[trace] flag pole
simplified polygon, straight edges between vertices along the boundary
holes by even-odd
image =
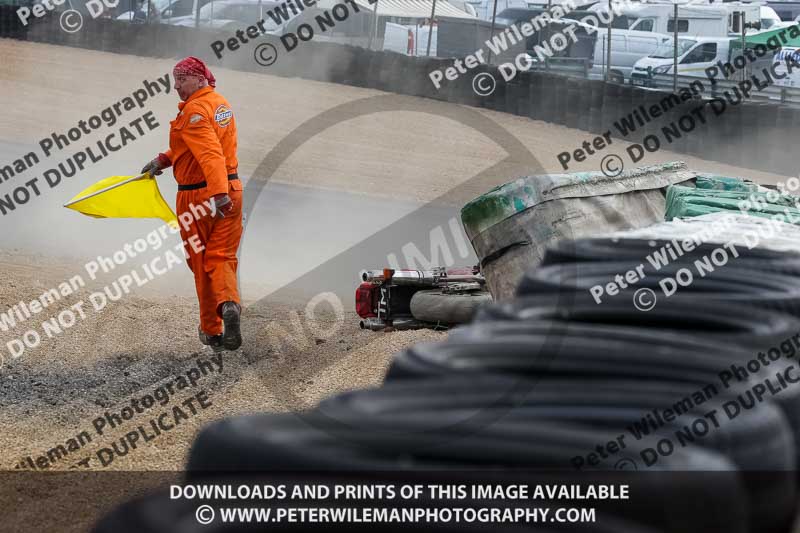
[[[145,173],[131,178],[124,181],[94,192],[84,197],[77,199],[66,204],[62,207],[68,207],[77,203],[114,189],[132,182],[143,178],[149,174]]]

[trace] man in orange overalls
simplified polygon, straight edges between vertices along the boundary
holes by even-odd
[[[235,117],[227,100],[214,90],[216,80],[205,64],[195,57],[187,57],[176,65],[173,72],[176,90],[182,101],[178,103],[179,114],[170,124],[169,150],[159,154],[141,170],[153,176],[161,174],[162,170],[171,166],[178,185],[176,207],[181,223],[180,231],[188,257],[187,263],[194,275],[200,310],[199,338],[202,343],[211,346],[215,351],[237,349],[241,346],[240,317],[241,310],[237,282],[237,253],[242,233],[242,184],[237,174],[237,134]],[[181,214],[192,212],[189,223],[184,223]],[[190,246],[189,242],[199,243],[203,246]]]

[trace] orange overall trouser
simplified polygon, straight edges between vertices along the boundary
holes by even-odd
[[[234,205],[233,210],[223,218],[212,217],[208,205],[203,203],[208,197],[205,189],[178,191],[176,205],[178,213],[193,212],[189,206],[194,204],[194,213],[203,213],[197,209],[205,210],[205,216],[193,216],[188,224],[181,223],[180,232],[188,258],[187,263],[194,275],[195,283],[200,309],[200,326],[203,332],[211,336],[221,334],[223,330],[220,309],[221,304],[227,301],[240,302],[237,284],[237,253],[242,233],[242,185],[240,180],[230,180],[228,193]]]

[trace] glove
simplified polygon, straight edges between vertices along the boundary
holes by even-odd
[[[215,211],[215,216],[219,218],[223,218],[227,215],[231,213],[234,207],[234,204],[230,197],[227,193],[221,193],[223,194],[218,194],[212,197],[212,201],[214,205]]]
[[[162,174],[162,170],[171,166],[171,163],[166,155],[160,152],[157,157],[151,161],[146,164],[141,171],[142,174],[149,173],[151,177],[157,176]]]

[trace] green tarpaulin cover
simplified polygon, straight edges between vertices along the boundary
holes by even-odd
[[[749,192],[758,190],[758,185],[750,181],[739,178],[702,173],[698,173],[695,186],[699,189],[717,190],[740,191]]]
[[[771,201],[767,199],[767,193],[754,190],[722,190],[710,188],[695,188],[676,185],[668,187],[666,201],[665,220],[669,221],[675,218],[693,217],[715,212],[727,211],[765,217],[782,214],[786,217],[786,222],[800,224],[800,210],[796,206],[796,202],[800,202],[800,198],[782,194],[770,193]],[[742,202],[746,202],[743,210],[739,208]]]

